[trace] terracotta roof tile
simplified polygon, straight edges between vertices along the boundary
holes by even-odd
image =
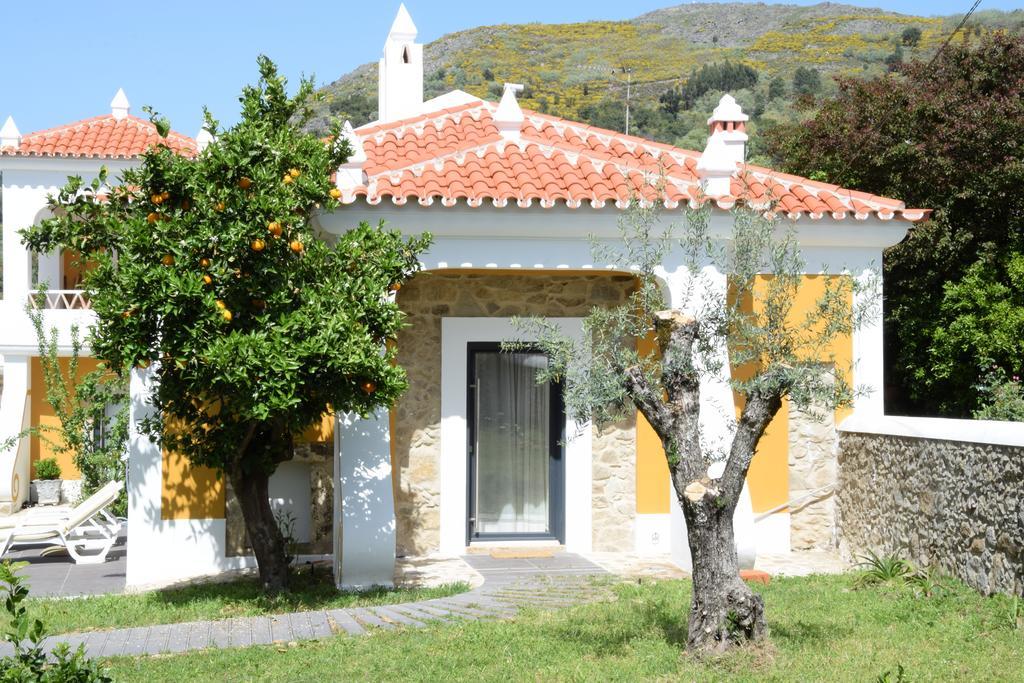
[[[485,199],[499,205],[514,200],[522,207],[538,203],[549,208],[558,200],[573,208],[585,202],[598,209],[610,202],[624,203],[638,191],[648,199],[664,201],[671,209],[683,202],[705,201],[696,167],[699,153],[525,110],[519,141],[504,140],[492,118],[497,104],[475,100],[462,105],[398,121],[367,126],[356,130],[366,153],[366,184],[347,192],[343,200],[350,203],[361,197],[373,205],[387,198],[399,205],[412,198],[427,206],[439,198],[445,207],[461,201],[478,207]],[[921,220],[928,211],[904,208],[904,203],[754,166],[744,166],[732,180],[731,196],[714,199],[718,207],[729,208],[740,198],[753,204],[774,202],[791,217],[806,215],[813,219],[879,216]],[[663,196],[657,198],[649,183],[653,175],[666,181]]]
[[[117,119],[112,114],[108,114],[57,127],[24,135],[17,149],[9,147],[0,150],[0,154],[10,156],[101,158],[131,158],[140,156],[150,145],[163,143],[177,153],[192,154],[196,151],[196,142],[187,136],[172,131],[166,139],[160,137],[151,122],[133,116]]]

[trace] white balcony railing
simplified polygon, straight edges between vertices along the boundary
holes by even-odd
[[[91,310],[91,305],[84,290],[45,290],[40,297],[39,292],[33,292],[28,295],[28,300],[33,309],[60,310]]]

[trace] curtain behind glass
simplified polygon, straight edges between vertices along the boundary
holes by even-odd
[[[477,390],[477,429],[476,530],[480,533],[545,533],[549,531],[548,497],[550,406],[550,388],[548,384],[537,384],[537,374],[548,362],[542,354],[528,353],[479,352],[475,354]]]

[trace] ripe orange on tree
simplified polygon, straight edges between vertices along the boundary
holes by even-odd
[[[238,180],[238,185],[242,190],[246,190],[250,188],[252,184],[252,180],[249,178],[244,176]]]
[[[290,244],[290,249],[296,254],[300,253],[304,250],[304,246],[302,242],[298,240],[293,240]]]
[[[283,231],[282,227],[278,221],[274,221],[268,224],[268,232],[275,237],[280,237]]]
[[[253,240],[251,244],[251,248],[256,252],[261,252],[265,249],[266,245],[265,241],[261,239],[257,238],[258,239]]]

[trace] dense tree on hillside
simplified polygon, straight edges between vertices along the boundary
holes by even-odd
[[[407,385],[404,371],[394,363],[395,349],[387,343],[401,327],[401,314],[389,293],[418,268],[417,254],[427,242],[363,223],[329,245],[317,236],[311,219],[322,209],[337,206],[340,193],[329,178],[350,153],[336,127],[333,145],[299,130],[314,84],[305,79],[292,97],[273,63],[261,56],[259,83],[243,90],[241,121],[224,130],[207,114],[206,127],[217,139],[194,158],[176,154],[163,144],[149,147],[137,168],[126,170],[120,182],[103,174],[88,186],[76,177],[50,201],[55,217],[22,233],[34,252],[73,249],[97,265],[86,272],[84,285],[97,317],[89,338],[92,352],[114,371],[148,367],[154,379],[149,400],[160,414],[139,427],[167,449],[183,454],[193,463],[222,471],[237,496],[265,590],[275,592],[288,588],[287,546],[269,505],[268,482],[279,465],[293,458],[293,439],[335,411],[365,414],[392,403]],[[166,136],[169,124],[154,116],[157,129]]]
[[[685,82],[678,90],[678,95],[683,109],[691,109],[697,100],[706,93],[712,91],[734,91],[753,87],[758,81],[759,76],[756,70],[748,65],[726,61],[717,63],[705,64],[699,69],[693,70]]]
[[[901,34],[901,41],[903,45],[910,47],[915,47],[918,45],[922,35],[920,28],[914,27],[907,27]]]
[[[979,364],[991,361],[1011,375],[1024,375],[1024,331],[1012,327],[1019,318],[988,314],[1000,310],[1015,310],[1020,297],[1013,265],[1024,250],[1024,78],[1024,38],[1003,33],[985,35],[976,46],[953,41],[932,64],[920,61],[905,62],[899,73],[866,80],[840,79],[838,96],[826,102],[812,120],[769,130],[769,149],[784,170],[805,175],[820,174],[831,182],[905,200],[908,205],[935,209],[932,221],[913,228],[906,240],[885,255],[887,380],[894,390],[886,409],[924,414],[968,415],[982,400],[974,386]]]
[[[821,90],[821,80],[819,72],[812,67],[805,67],[801,66],[796,69],[793,76],[793,92],[798,95],[813,95]]]

